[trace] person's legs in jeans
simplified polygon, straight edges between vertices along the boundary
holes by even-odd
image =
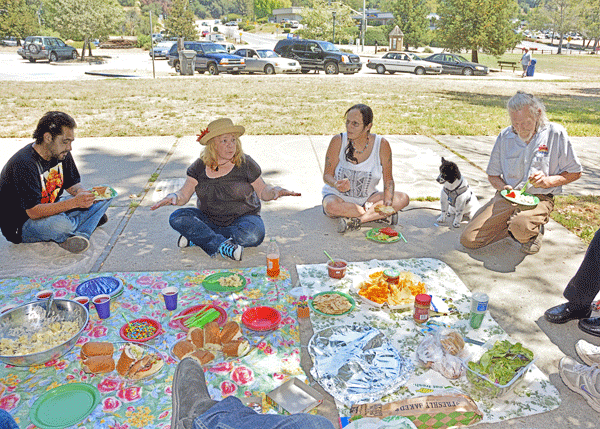
[[[208,255],[212,256],[216,254],[221,244],[229,238],[218,232],[218,227],[208,220],[208,218],[199,209],[190,207],[177,209],[170,215],[169,222],[172,228],[191,242],[203,249]]]
[[[244,247],[257,247],[263,242],[265,235],[265,227],[262,218],[257,215],[245,215],[238,218],[230,225],[227,228],[228,233],[223,235],[233,238],[234,242]]]
[[[264,414],[260,414],[245,405],[236,397],[230,396],[214,405],[205,412],[196,417],[194,421],[194,429],[334,429],[333,424],[327,419],[321,416],[306,414],[297,414],[286,416],[282,415]]]
[[[89,239],[96,226],[110,205],[111,200],[104,200],[93,204],[89,209],[79,209],[39,219],[28,219],[23,226],[22,231],[22,239],[24,243],[29,243],[51,241],[62,243],[72,236],[81,236]]]
[[[491,200],[479,209],[472,220],[467,224],[460,237],[461,244],[465,247],[473,249],[483,247],[504,238],[508,237],[508,221],[517,208],[497,192]]]
[[[19,427],[16,422],[11,415],[11,414],[6,411],[2,409],[0,409],[0,428],[5,429],[19,429]]]

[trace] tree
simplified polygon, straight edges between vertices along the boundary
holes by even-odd
[[[271,16],[274,9],[285,8],[291,7],[291,0],[255,0],[254,3],[256,19],[263,18]]]
[[[39,26],[35,14],[35,10],[30,6],[26,4],[25,0],[0,0],[0,36],[6,37],[13,36],[19,41],[29,35],[36,33]]]
[[[350,40],[355,31],[355,23],[351,16],[352,10],[347,6],[338,2],[331,2],[330,6],[323,0],[315,0],[312,9],[304,9],[302,23],[304,27],[296,33],[304,38],[325,40],[330,42],[333,37],[333,13],[335,10],[335,30],[336,40]]]
[[[60,33],[62,37],[78,40],[84,40],[81,59],[84,59],[86,46],[91,57],[91,40],[107,36],[117,31],[123,20],[123,9],[116,0],[49,0],[46,4],[46,8],[45,15],[51,18],[47,22],[48,25]]]
[[[195,17],[189,5],[189,0],[173,0],[169,13],[169,15],[165,23],[165,29],[168,35],[172,37],[182,37],[186,40],[196,40],[198,37],[198,33],[195,24]]]
[[[581,25],[581,32],[588,38],[594,40],[594,53],[598,45],[600,37],[600,0],[593,0],[581,4],[581,19],[578,24]]]
[[[478,62],[478,50],[497,56],[502,55],[506,50],[514,47],[518,40],[513,30],[515,25],[511,21],[517,14],[518,9],[516,0],[445,0],[439,4],[438,13],[440,17],[438,24],[439,38],[443,47],[458,51],[471,49],[471,61]]]
[[[558,54],[562,54],[562,47],[563,37],[565,34],[573,29],[577,20],[577,9],[576,7],[578,3],[576,0],[546,0],[542,6],[540,6],[540,12],[552,25],[554,32],[560,35],[558,50]]]
[[[428,10],[425,0],[397,0],[393,6],[393,11],[395,19],[395,23],[400,29],[404,35],[404,43],[407,49],[409,46],[418,47],[426,43],[428,27],[429,25],[427,18]]]

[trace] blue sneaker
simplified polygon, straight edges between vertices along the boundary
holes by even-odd
[[[196,245],[195,244],[182,235],[181,234],[177,242],[177,246],[180,248],[192,247]]]
[[[228,239],[221,244],[218,250],[218,252],[222,257],[231,259],[237,261],[241,261],[242,257],[243,247],[237,244],[233,243],[232,239]]]

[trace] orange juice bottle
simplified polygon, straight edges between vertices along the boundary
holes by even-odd
[[[275,239],[271,237],[267,252],[267,275],[272,278],[278,277],[280,273],[280,268],[279,264],[280,254],[278,246]]]

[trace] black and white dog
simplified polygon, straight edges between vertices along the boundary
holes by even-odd
[[[452,224],[455,228],[459,227],[464,214],[468,213],[471,220],[475,213],[480,207],[478,200],[471,190],[465,178],[462,176],[456,163],[445,160],[442,156],[442,162],[439,168],[440,173],[436,181],[443,185],[440,198],[441,204],[441,213],[436,222],[444,223],[448,215],[454,214],[454,219]]]

